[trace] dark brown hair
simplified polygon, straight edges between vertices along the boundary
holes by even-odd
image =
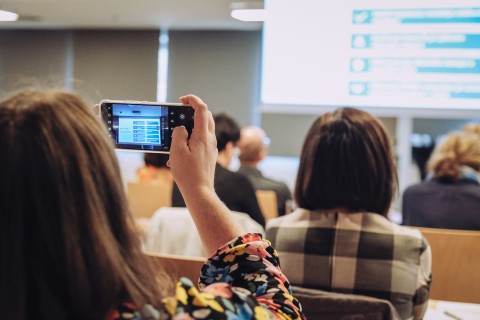
[[[215,124],[215,133],[217,141],[217,148],[219,152],[225,149],[228,142],[232,142],[235,144],[239,141],[240,137],[240,127],[234,119],[228,115],[224,113],[220,113],[213,116]]]
[[[139,239],[133,232],[133,221],[130,215],[120,176],[119,167],[110,141],[105,130],[90,108],[78,96],[60,91],[37,91],[29,88],[0,103],[0,283],[0,309],[7,319],[104,319],[116,304],[126,300],[131,301],[140,307],[147,302],[158,306],[162,297],[159,284],[140,249]]]
[[[311,210],[328,209],[343,207],[350,211],[365,211],[377,213],[386,216],[397,187],[397,177],[391,145],[385,129],[378,119],[366,112],[351,108],[341,108],[333,112],[325,114],[316,119],[307,134],[304,142],[300,158],[300,164],[295,189],[295,199],[299,207]]]
[[[168,169],[167,163],[169,159],[169,155],[168,154],[156,153],[145,153],[144,156],[144,162],[146,166],[151,166],[159,168],[166,168]]]

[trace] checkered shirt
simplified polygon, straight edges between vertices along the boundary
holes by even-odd
[[[298,209],[292,213],[269,221],[267,225],[267,237],[279,254],[282,270],[292,284],[305,287],[337,292],[359,294],[389,300],[396,308],[402,319],[422,319],[427,306],[431,276],[431,251],[428,242],[417,229],[397,225],[380,215],[372,213],[332,213],[314,212],[302,209]]]

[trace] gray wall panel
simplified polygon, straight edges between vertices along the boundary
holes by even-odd
[[[13,90],[29,85],[63,87],[66,82],[67,66],[69,46],[69,38],[72,32],[66,31],[24,30],[2,30],[0,33],[0,94],[3,96]]]
[[[137,31],[113,30],[109,31],[89,30],[85,31],[75,31],[74,40],[75,44],[73,69],[75,80],[74,88],[92,101],[105,98],[114,99],[146,100],[155,101],[156,97],[159,36],[159,31]]]
[[[261,52],[261,43],[262,35],[261,31],[171,31],[169,35],[169,56],[168,89],[167,96],[169,101],[178,101],[178,97],[185,94],[193,93],[201,97],[208,105],[212,112],[225,112],[236,119],[241,126],[259,122],[259,112],[257,108],[259,99]]]

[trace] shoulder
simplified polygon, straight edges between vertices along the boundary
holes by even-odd
[[[362,231],[378,233],[379,234],[389,234],[392,238],[395,245],[405,244],[412,245],[415,243],[421,247],[425,239],[421,232],[416,227],[403,226],[393,222],[382,216],[378,214],[374,213],[366,213],[364,217],[364,221],[362,223]]]
[[[308,227],[309,223],[311,219],[311,212],[305,209],[299,208],[289,214],[271,219],[267,222],[266,229],[278,228],[285,227],[285,228],[292,227]]]
[[[219,165],[217,165],[215,173],[215,183],[221,183],[221,185],[232,185],[237,186],[241,185],[242,186],[247,185],[251,186],[251,183],[249,179],[244,175],[237,172],[232,171],[223,167]]]
[[[243,188],[249,188],[253,190],[254,189],[253,185],[249,179],[249,178],[242,174],[236,172],[230,171],[229,172],[229,179],[230,179],[234,182],[236,186]]]
[[[282,190],[287,189],[288,191],[288,186],[283,182],[269,178],[265,177],[263,177],[264,180],[268,182],[273,186],[271,187],[275,189]]]
[[[255,170],[251,168],[244,166],[240,166],[237,171],[237,173],[239,173],[243,175],[250,175],[256,172],[255,171]]]
[[[404,193],[405,194],[415,193],[424,190],[428,190],[435,187],[438,183],[428,180],[429,181],[425,181],[408,186],[405,190]]]

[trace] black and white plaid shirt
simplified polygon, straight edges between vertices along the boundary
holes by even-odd
[[[428,243],[419,230],[397,225],[379,214],[367,213],[312,212],[304,209],[297,209],[293,213],[269,221],[267,225],[267,237],[279,254],[282,270],[292,284],[312,288],[330,291],[365,295],[390,300],[403,319],[422,319],[427,306],[431,276],[431,251]]]

